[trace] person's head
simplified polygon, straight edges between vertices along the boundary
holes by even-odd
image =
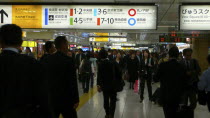
[[[89,60],[90,58],[90,53],[87,53],[86,55],[86,59]]]
[[[176,58],[177,59],[179,55],[179,50],[177,46],[175,46],[169,49],[169,58]]]
[[[78,51],[79,54],[82,54],[83,52],[84,51],[80,48]]]
[[[112,55],[113,53],[113,52],[110,48],[108,51],[108,55]]]
[[[139,52],[138,50],[136,53],[137,56],[140,56],[141,54],[140,50]]]
[[[25,49],[26,53],[31,53],[31,49],[28,47],[26,47],[26,51]]]
[[[51,41],[47,41],[45,44],[45,49],[47,53],[52,54],[57,51],[56,50],[54,43]]]
[[[192,57],[193,50],[190,48],[185,49],[183,50],[183,54],[186,60],[190,60]]]
[[[210,53],[207,57],[207,60],[210,66]]]
[[[149,50],[145,50],[144,52],[144,56],[145,58],[149,58],[150,54]]]
[[[72,57],[72,52],[69,50],[68,49],[67,56]]]
[[[68,50],[68,42],[65,36],[59,36],[55,39],[54,43],[57,50],[62,52],[66,54],[67,54]]]
[[[133,60],[136,56],[137,55],[133,52],[131,55],[131,57]]]
[[[117,53],[117,58],[120,59],[121,57],[121,53]]]
[[[108,55],[106,51],[107,50],[101,50],[99,53],[99,57],[102,59],[106,59]]]
[[[113,55],[117,55],[117,50],[113,50]]]
[[[0,29],[0,43],[2,48],[11,47],[13,47],[19,49],[17,48],[21,47],[23,41],[22,40],[22,29],[18,26],[14,24],[5,24],[7,25],[3,25]]]

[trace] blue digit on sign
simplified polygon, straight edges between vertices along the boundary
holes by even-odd
[[[94,9],[94,16],[97,16],[97,9]]]
[[[131,17],[128,21],[128,24],[132,26],[134,26],[136,23],[136,19],[132,18]],[[133,23],[130,22],[133,21]]]

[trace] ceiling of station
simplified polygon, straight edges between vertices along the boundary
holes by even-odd
[[[136,37],[136,35],[140,35],[136,38],[138,39],[131,40],[133,41],[145,43],[157,43],[159,34],[164,33],[168,33],[169,29],[171,29],[178,30],[179,12],[178,14],[179,8],[179,6],[183,3],[206,3],[210,2],[210,0],[30,0],[30,2],[38,2],[49,3],[54,2],[73,3],[155,3],[158,7],[158,17],[157,30],[97,30],[98,33],[99,32],[126,32],[128,33],[130,37]],[[50,32],[95,32],[96,30],[47,30]],[[0,2],[29,2],[29,0],[1,0]],[[27,31],[32,31],[31,29]],[[143,38],[145,39],[140,39]]]

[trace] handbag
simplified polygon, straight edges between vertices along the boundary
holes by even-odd
[[[205,90],[201,91],[198,91],[198,103],[201,105],[206,105],[207,103],[207,95],[205,91]]]

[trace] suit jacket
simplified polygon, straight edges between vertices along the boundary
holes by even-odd
[[[83,54],[77,54],[76,57],[75,64],[76,62],[76,68],[80,68],[79,67],[83,59],[85,59],[85,55]],[[80,59],[80,55],[81,55],[81,61]]]
[[[199,75],[201,72],[201,70],[197,60],[196,59],[192,59],[188,61],[188,65],[187,62],[187,60],[184,59],[179,62],[184,65],[187,71],[187,72],[191,72],[192,73],[191,75],[187,75],[187,81],[188,87],[193,87],[197,88],[197,83],[199,80]]]
[[[151,75],[153,71],[154,66],[154,62],[152,58],[147,59],[147,63],[145,65],[145,59],[143,58],[140,65],[140,73],[143,75],[147,73],[149,75]],[[150,63],[152,67],[149,66]]]
[[[176,60],[174,59],[172,59],[167,62],[161,63],[157,72],[157,77],[160,81],[160,92],[161,90],[160,100],[163,105],[177,105],[181,102],[181,98],[186,85],[186,72],[185,67]]]
[[[33,58],[25,55],[19,54],[13,51],[6,50],[2,50],[4,51],[0,54],[0,76],[1,74],[0,81],[0,113],[3,114],[6,112],[9,113],[13,110],[17,110],[21,107],[25,107],[30,104],[31,105],[35,106],[37,105],[41,105],[41,107],[44,113],[47,113],[48,111],[47,105],[48,101],[47,96],[47,91],[45,83],[43,80],[40,69],[40,64]]]
[[[71,109],[72,108],[74,104],[79,102],[78,88],[77,84],[76,73],[75,65],[72,58],[70,57],[59,51],[54,54],[49,56],[42,61],[43,66],[45,74],[44,78],[48,81],[48,85],[50,104],[53,108],[67,108]]]
[[[119,82],[122,76],[120,75],[120,71],[117,65],[111,61],[107,59],[101,59],[101,60],[98,65],[98,69],[97,73],[98,71],[97,80],[97,85],[101,86],[102,90],[105,91],[114,91],[117,83],[118,85],[119,83]]]

